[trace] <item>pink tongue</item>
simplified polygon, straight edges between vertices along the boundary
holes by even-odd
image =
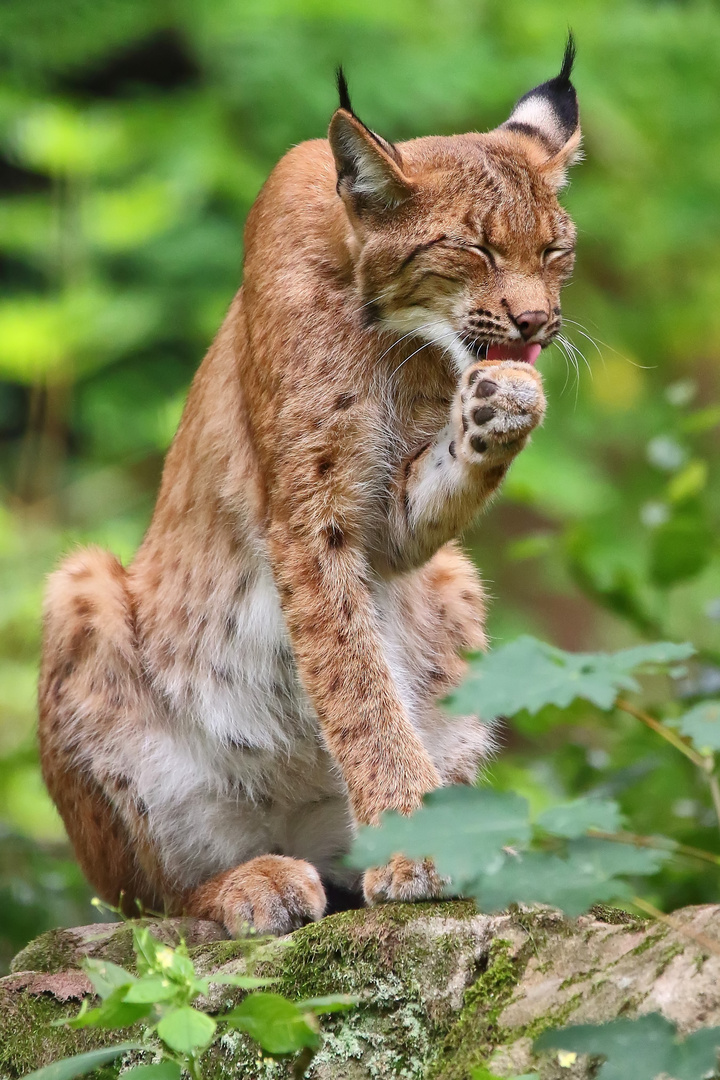
[[[516,360],[529,363],[534,365],[541,351],[541,344],[519,344],[495,345],[488,345],[487,360]]]

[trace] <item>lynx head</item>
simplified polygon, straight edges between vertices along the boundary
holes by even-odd
[[[569,37],[560,74],[521,97],[507,121],[494,131],[447,137],[424,137],[395,146],[367,128],[353,111],[342,70],[338,74],[340,105],[330,123],[329,138],[337,169],[337,188],[351,226],[356,280],[365,320],[384,329],[416,336],[448,350],[460,371],[479,357],[519,359],[533,363],[561,328],[559,289],[570,275],[574,263],[575,229],[568,214],[559,204],[556,193],[565,184],[568,167],[578,159],[581,136],[576,94],[570,78],[575,52],[574,41]]]

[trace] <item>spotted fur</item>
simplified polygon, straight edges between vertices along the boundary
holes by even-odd
[[[339,865],[357,822],[375,822],[384,809],[412,812],[425,793],[444,783],[473,781],[492,744],[490,728],[475,717],[449,718],[436,704],[464,675],[463,650],[485,647],[482,587],[453,540],[487,502],[545,411],[540,376],[518,359],[486,360],[488,347],[547,344],[560,326],[559,290],[573,263],[574,230],[555,193],[578,146],[579,128],[568,131],[567,85],[564,110],[552,133],[536,128],[552,111],[552,95],[543,90],[540,110],[489,134],[423,138],[395,146],[369,131],[351,109],[346,91],[328,138],[298,145],[280,161],[251,210],[246,230],[244,283],[195,379],[167,461],[151,525],[130,567],[97,549],[78,550],[49,578],[39,698],[43,773],[88,879],[104,899],[217,918],[233,933],[246,921],[278,934],[322,914],[326,902],[320,878],[353,885]],[[436,876],[400,863],[366,882],[370,900],[437,890]]]

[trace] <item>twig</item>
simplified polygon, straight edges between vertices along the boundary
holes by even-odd
[[[675,747],[705,773],[707,770],[706,759],[685,742],[678,734],[639,708],[622,698],[617,698],[616,707],[628,713],[646,725]]]
[[[708,770],[707,775],[715,812],[720,826],[720,785],[718,782],[718,777],[712,772]],[[713,763],[714,768],[714,759],[710,759]]]
[[[720,856],[707,851],[679,843],[668,838],[648,836],[630,833],[612,833],[590,828],[587,835],[597,838],[639,847],[651,848],[698,859],[720,867]]]
[[[691,931],[677,920],[656,908],[650,903],[638,897],[634,897],[632,903],[652,917],[666,925],[679,934],[693,940],[712,955],[720,956],[720,942],[710,938],[703,934]]]
[[[628,713],[643,723],[662,737],[682,753],[700,769],[707,779],[709,784],[714,809],[720,827],[720,785],[717,777],[714,773],[715,763],[713,755],[702,755],[684,741],[677,733],[648,714],[622,698],[617,698],[616,707]]]

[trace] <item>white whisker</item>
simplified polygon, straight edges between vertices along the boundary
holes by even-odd
[[[408,338],[417,335],[422,330],[434,324],[430,321],[420,325],[402,336],[394,342],[382,353],[377,362],[381,360],[395,347]]]
[[[390,378],[393,378],[402,367],[406,363],[420,352],[437,343],[429,341],[430,342],[426,342],[417,349],[402,361],[395,370],[391,373]]]

